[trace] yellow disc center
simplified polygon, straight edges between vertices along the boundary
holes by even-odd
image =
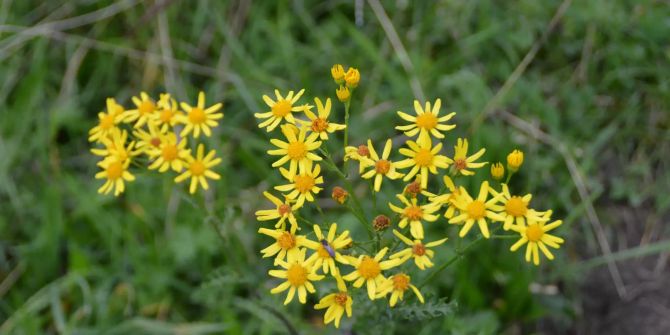
[[[296,175],[294,179],[295,188],[301,193],[306,193],[310,191],[314,186],[315,182],[314,178],[308,175]]]
[[[391,163],[387,160],[383,160],[383,159],[376,162],[375,167],[376,172],[383,175],[387,174],[390,170],[391,167]]]
[[[369,256],[365,256],[362,260],[358,268],[358,271],[361,276],[366,279],[374,279],[380,274],[381,270],[379,263],[375,260]]]
[[[346,292],[340,292],[336,294],[335,295],[334,300],[337,304],[341,306],[345,306],[348,299],[348,296]]]
[[[109,114],[105,116],[100,120],[100,127],[103,129],[109,129],[113,127],[115,119],[113,115]]]
[[[197,107],[193,107],[189,113],[189,121],[194,124],[201,124],[205,122],[206,120],[206,115],[203,109]]]
[[[438,121],[437,117],[434,114],[427,112],[417,116],[416,120],[416,124],[417,126],[426,130],[430,130],[436,127]]]
[[[527,206],[525,202],[520,198],[522,197],[514,196],[507,201],[505,205],[505,209],[508,214],[513,216],[518,217],[524,216],[527,212]]]
[[[119,160],[108,165],[107,169],[106,169],[108,177],[108,179],[113,180],[115,180],[121,178],[123,173],[123,166],[121,162]]]
[[[317,251],[319,256],[322,258],[327,258],[325,259],[331,258],[331,257],[328,251],[325,247],[321,246]]]
[[[478,200],[474,200],[474,201],[470,203],[467,207],[467,212],[470,218],[476,220],[484,217],[485,215],[485,205],[482,201]]]
[[[407,275],[401,274],[397,274],[392,277],[393,285],[394,285],[394,289],[400,291],[404,291],[408,289],[410,284],[410,279]]]
[[[162,111],[160,115],[160,120],[164,123],[170,122],[173,116],[173,114],[172,110],[168,109],[166,109]]]
[[[202,176],[206,170],[206,168],[205,164],[201,161],[194,161],[190,166],[189,168],[193,176]]]
[[[433,155],[430,151],[429,149],[420,149],[420,150],[416,152],[416,154],[414,158],[416,165],[417,165],[421,167],[428,167],[432,165],[433,161]]]
[[[298,264],[294,264],[288,269],[287,274],[287,279],[293,286],[298,287],[303,285],[307,280],[308,273],[304,266]]]
[[[143,101],[138,108],[140,115],[146,115],[151,113],[155,110],[155,106],[153,102],[149,101]]]
[[[274,106],[272,106],[272,112],[274,116],[279,117],[284,117],[290,113],[292,108],[292,104],[289,101],[285,100],[281,100],[276,102]]]
[[[177,145],[173,144],[167,144],[163,147],[162,152],[162,156],[164,160],[168,161],[172,161],[178,158],[178,150]]]
[[[307,153],[307,150],[306,145],[302,142],[291,142],[293,143],[289,143],[287,150],[287,154],[291,159],[295,160],[299,160],[305,157]]]
[[[287,250],[291,249],[296,246],[296,242],[295,238],[292,233],[287,232],[283,232],[282,234],[277,237],[277,242],[280,247],[285,250]]]
[[[537,242],[541,240],[544,233],[542,229],[539,225],[540,224],[531,224],[527,227],[526,232],[526,236],[530,242]]]
[[[313,132],[317,132],[317,133],[326,131],[328,127],[328,121],[322,118],[317,118],[312,121],[311,128]]]
[[[423,210],[418,206],[410,206],[404,209],[404,216],[408,219],[412,221],[414,221],[421,220],[423,216]]]

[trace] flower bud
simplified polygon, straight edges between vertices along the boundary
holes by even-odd
[[[498,163],[492,164],[491,167],[491,175],[494,180],[501,180],[504,176],[505,170],[503,166],[499,161]]]
[[[349,195],[347,191],[342,188],[342,187],[337,186],[333,188],[332,192],[331,197],[340,204],[344,204]]]
[[[347,87],[352,89],[357,87],[359,83],[360,79],[360,74],[358,70],[354,68],[349,68],[345,75],[344,79],[345,79]]]
[[[331,69],[331,74],[335,82],[339,85],[343,84],[344,82],[345,74],[343,66],[340,64],[335,64]]]
[[[339,100],[344,103],[348,102],[350,100],[351,94],[349,90],[346,86],[341,86],[336,90],[336,94]]]
[[[382,214],[375,217],[373,221],[373,227],[375,231],[381,231],[389,227],[390,225],[390,218]]]
[[[420,181],[417,180],[409,184],[405,187],[404,192],[405,193],[409,195],[413,198],[416,198],[422,191]]]
[[[507,165],[508,169],[512,172],[517,172],[520,167],[523,164],[524,156],[523,152],[519,150],[514,150],[514,151],[507,155]]]

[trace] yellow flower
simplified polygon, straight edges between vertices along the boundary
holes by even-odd
[[[549,218],[544,218],[545,212],[540,212],[527,208],[533,195],[527,194],[522,197],[520,196],[512,196],[507,185],[508,184],[502,184],[502,192],[499,193],[492,189],[490,189],[491,193],[497,196],[502,206],[497,205],[493,207],[504,219],[503,230],[509,230],[516,220],[516,225],[525,226],[527,220],[531,220],[537,222],[545,222],[549,220]]]
[[[297,172],[298,167],[303,168],[309,163],[322,160],[322,158],[312,152],[320,147],[322,142],[317,140],[320,134],[316,133],[307,134],[307,128],[303,127],[298,131],[296,127],[292,125],[282,125],[281,130],[288,142],[276,139],[271,139],[271,143],[279,149],[267,150],[268,155],[283,156],[273,163],[271,167],[278,167],[283,165],[289,161],[289,173],[291,177]]]
[[[270,111],[263,113],[255,113],[254,116],[258,119],[267,119],[259,124],[259,128],[265,128],[269,132],[275,129],[283,119],[292,124],[295,124],[295,119],[292,114],[292,112],[299,112],[309,108],[309,106],[297,106],[295,105],[304,92],[304,88],[297,93],[294,96],[294,91],[289,91],[285,98],[280,94],[279,90],[275,90],[276,101],[273,101],[268,95],[263,95],[263,100],[271,109]]]
[[[324,318],[324,325],[334,321],[335,328],[339,328],[340,321],[346,310],[347,317],[352,317],[352,307],[353,301],[352,297],[348,294],[346,286],[340,275],[336,277],[338,292],[329,294],[322,298],[316,306],[315,304],[315,309],[323,309],[327,308]]]
[[[160,131],[156,124],[150,122],[147,124],[148,132],[142,128],[136,129],[133,130],[133,134],[137,140],[137,149],[151,158],[153,158],[156,156],[151,156],[151,153],[157,153],[153,149],[160,148],[161,142],[165,137],[164,133]]]
[[[499,196],[496,196],[487,202],[489,191],[489,187],[488,182],[484,181],[481,185],[477,199],[472,198],[463,187],[460,187],[460,195],[455,206],[460,210],[460,215],[454,217],[449,220],[449,223],[456,224],[465,223],[460,231],[459,236],[464,238],[476,221],[483,236],[488,239],[490,235],[486,220],[487,219],[498,221],[503,221],[504,217],[499,214],[494,212],[495,208],[495,203],[499,201]]]
[[[437,211],[438,211],[440,207],[434,203],[430,203],[419,206],[416,198],[412,198],[409,200],[403,195],[400,194],[395,196],[402,202],[405,207],[401,208],[391,203],[389,203],[391,210],[400,215],[401,219],[398,225],[401,228],[405,228],[410,223],[410,232],[413,237],[420,240],[424,238],[424,231],[422,221],[433,222],[437,220],[439,216],[432,214]]]
[[[299,303],[305,304],[306,300],[307,292],[311,293],[315,293],[315,289],[311,281],[318,281],[324,278],[324,276],[315,274],[313,267],[308,261],[305,261],[305,249],[301,249],[300,251],[294,254],[290,254],[286,262],[282,261],[276,262],[285,270],[270,270],[269,275],[277,278],[286,279],[286,281],[271,290],[271,294],[276,294],[289,290],[283,305],[286,305],[292,301],[296,291],[298,292]]]
[[[201,91],[198,96],[197,105],[193,107],[183,102],[181,104],[182,109],[188,113],[185,115],[181,114],[176,116],[178,121],[186,126],[184,128],[179,135],[184,137],[193,132],[193,137],[199,138],[201,130],[207,137],[211,136],[211,127],[218,127],[218,120],[224,117],[224,113],[217,113],[222,107],[222,103],[218,103],[212,106],[205,108],[205,93]]]
[[[355,270],[342,278],[345,280],[350,281],[354,281],[353,286],[359,289],[365,283],[367,287],[368,297],[372,300],[374,300],[378,291],[377,287],[381,285],[385,282],[385,278],[382,273],[382,271],[390,269],[403,263],[398,259],[382,261],[388,250],[387,246],[376,254],[374,258],[366,255],[362,255],[357,258],[350,256],[347,259],[350,265],[354,266]]]
[[[345,129],[345,125],[338,124],[327,121],[331,111],[331,99],[327,98],[325,107],[319,98],[315,98],[315,102],[317,107],[318,116],[316,115],[308,109],[304,110],[306,115],[310,121],[298,120],[299,122],[308,127],[314,133],[318,133],[321,140],[328,140],[328,133],[332,133],[335,131]]]
[[[455,185],[453,181],[448,175],[443,176],[443,181],[449,192],[444,194],[438,195],[431,194],[427,192],[423,192],[428,195],[430,202],[437,204],[441,206],[447,206],[447,209],[444,214],[445,218],[451,219],[454,215],[457,209],[455,205],[458,201],[460,195],[460,191]]]
[[[345,72],[343,66],[340,64],[335,64],[331,69],[331,74],[336,84],[340,85],[344,83]]]
[[[439,139],[445,138],[442,132],[445,132],[455,128],[455,125],[443,124],[451,119],[455,114],[453,112],[445,116],[439,117],[439,110],[441,106],[441,99],[437,99],[431,110],[431,104],[428,100],[425,104],[425,108],[422,107],[418,100],[414,100],[414,107],[416,116],[412,116],[401,111],[396,112],[400,117],[412,124],[401,126],[397,126],[396,129],[404,132],[409,137],[413,137],[419,133],[419,141],[423,138],[429,138],[431,135]]]
[[[350,159],[355,160],[359,162],[359,174],[362,174],[364,170],[368,167],[376,165],[374,161],[370,159],[370,151],[367,145],[359,145],[358,147],[350,146],[345,147],[345,153],[344,160],[346,161]]]
[[[358,86],[360,79],[360,75],[359,71],[355,68],[351,67],[347,71],[344,78],[347,87],[351,89],[355,88]]]
[[[95,179],[107,179],[105,183],[98,189],[98,193],[103,194],[107,194],[114,189],[114,195],[117,196],[125,191],[125,186],[124,181],[130,182],[135,180],[135,178],[128,170],[130,159],[122,160],[115,157],[110,157],[96,164],[104,170],[95,175]]]
[[[547,247],[548,246],[558,249],[564,241],[563,239],[546,233],[558,227],[563,223],[560,219],[550,224],[546,224],[543,222],[536,222],[528,220],[528,226],[513,226],[512,229],[520,234],[521,238],[510,248],[511,252],[515,251],[525,244],[529,243],[526,249],[525,258],[528,263],[532,260],[535,265],[539,265],[539,253],[538,249],[550,260],[554,259],[553,255]]]
[[[260,210],[255,212],[258,221],[265,221],[279,219],[275,226],[277,228],[285,229],[285,221],[288,220],[291,224],[291,229],[299,229],[296,217],[295,217],[294,213],[298,208],[297,206],[293,206],[291,201],[287,198],[283,201],[268,192],[263,192],[264,196],[276,206],[276,209]]]
[[[189,155],[185,157],[186,165],[187,170],[175,178],[175,182],[179,183],[190,177],[191,177],[189,192],[192,194],[196,193],[198,182],[203,189],[207,190],[209,186],[206,178],[216,180],[220,180],[220,175],[212,171],[211,168],[221,163],[221,159],[215,157],[217,151],[211,150],[205,157],[204,152],[205,148],[203,144],[199,144],[197,148],[197,153],[196,157]]]
[[[329,229],[327,237],[323,235],[319,225],[314,225],[313,228],[318,242],[315,249],[316,252],[310,256],[310,260],[314,259],[314,269],[322,267],[323,273],[326,274],[330,273],[334,276],[339,275],[339,271],[334,261],[344,264],[348,264],[347,260],[337,251],[343,248],[350,244],[353,240],[349,236],[349,232],[347,229],[338,236],[336,231],[337,227],[337,223],[332,223]]]
[[[505,170],[502,164],[498,162],[499,163],[492,164],[491,167],[491,175],[494,180],[501,180],[504,176]]]
[[[404,294],[405,291],[411,288],[421,303],[424,303],[424,299],[417,287],[412,284],[411,285],[410,276],[403,273],[399,273],[394,275],[385,281],[380,287],[380,291],[377,296],[378,299],[384,296],[389,293],[391,293],[391,298],[390,296],[389,303],[390,307],[394,307],[397,303],[398,300],[403,300]]]
[[[409,181],[420,172],[421,188],[427,188],[428,177],[428,173],[434,174],[438,173],[438,168],[443,169],[448,167],[452,160],[445,156],[439,154],[442,147],[441,142],[433,147],[430,138],[419,138],[419,143],[409,140],[406,142],[409,148],[402,148],[398,151],[409,158],[402,161],[398,162],[398,168],[402,169],[412,167],[412,168],[405,176],[404,181]]]
[[[160,127],[160,131],[164,133],[174,126],[179,122],[179,118],[183,117],[183,113],[179,109],[178,103],[175,99],[171,98],[170,94],[165,93],[160,95],[160,98],[158,102],[159,110],[156,116],[156,122],[158,127]]]
[[[261,251],[263,258],[271,257],[276,255],[274,264],[276,265],[287,257],[298,253],[301,247],[310,246],[310,249],[314,249],[318,247],[319,243],[309,240],[303,235],[296,235],[296,226],[292,226],[290,230],[260,228],[257,232],[272,237],[276,241]]]
[[[487,162],[474,162],[478,159],[485,153],[486,149],[482,148],[476,153],[468,157],[467,155],[468,147],[468,143],[467,139],[458,138],[455,148],[455,153],[453,161],[453,167],[456,171],[456,172],[466,176],[473,175],[475,173],[467,169],[479,168],[487,164]]]
[[[147,153],[150,157],[157,157],[149,167],[149,169],[157,169],[161,172],[165,172],[170,168],[176,172],[181,172],[184,166],[184,161],[191,156],[190,149],[186,149],[187,142],[187,138],[181,138],[181,141],[177,142],[177,136],[171,132],[161,136],[160,145],[157,147],[153,147],[148,148]]]
[[[112,157],[124,162],[130,158],[139,154],[140,150],[134,150],[136,142],[132,141],[126,145],[128,137],[127,131],[116,128],[106,137],[101,140],[104,147],[103,149],[91,149],[91,151],[94,155],[106,157]]]
[[[113,131],[122,120],[123,107],[117,104],[113,98],[108,98],[106,102],[107,104],[107,112],[100,112],[98,115],[100,123],[89,131],[89,142],[100,141],[110,136]]]
[[[388,138],[380,158],[374,148],[370,139],[368,139],[367,149],[369,152],[371,158],[369,162],[366,159],[365,164],[369,166],[374,166],[374,168],[362,174],[362,178],[369,179],[375,176],[374,183],[374,188],[375,192],[379,192],[382,184],[383,176],[392,180],[402,177],[402,174],[397,172],[396,170],[398,163],[389,161],[389,156],[392,149],[392,140]],[[359,164],[363,164],[364,160],[359,160]]]
[[[522,151],[518,150],[514,150],[514,151],[507,155],[507,165],[509,170],[513,172],[519,171],[518,170],[522,164],[524,159],[524,155]]]
[[[305,165],[305,169],[301,168],[299,174],[292,174],[288,171],[286,169],[280,168],[280,173],[291,183],[283,185],[277,186],[274,188],[281,192],[290,192],[287,196],[288,198],[296,201],[296,208],[302,207],[305,201],[314,202],[314,195],[318,194],[323,189],[317,186],[318,185],[323,184],[324,180],[322,176],[320,176],[321,168],[319,164],[314,164],[314,168],[312,170],[312,163],[309,162]]]
[[[350,90],[345,86],[340,86],[337,90],[336,88],[336,93],[338,100],[344,103],[348,102],[350,100],[351,94]]]
[[[157,110],[154,102],[147,93],[141,92],[139,98],[134,96],[132,98],[132,102],[135,104],[136,108],[131,110],[127,110],[122,117],[125,122],[135,122],[134,128],[138,128],[141,127],[152,119]]]
[[[419,269],[424,270],[433,266],[434,265],[431,260],[434,256],[434,251],[427,248],[437,247],[447,241],[447,238],[424,244],[421,240],[416,239],[413,241],[403,235],[398,230],[393,230],[394,235],[407,245],[410,247],[405,249],[404,249],[388,257],[391,259],[400,258],[404,264],[409,258],[414,258],[414,262]]]

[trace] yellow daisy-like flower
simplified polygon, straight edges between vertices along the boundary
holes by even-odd
[[[442,169],[446,169],[452,161],[448,157],[439,154],[442,147],[441,142],[433,147],[429,137],[419,138],[419,143],[409,140],[406,143],[409,148],[402,148],[398,151],[409,158],[398,162],[398,168],[402,169],[412,167],[412,168],[405,176],[404,181],[408,181],[418,174],[420,175],[421,187],[426,189],[428,181],[428,173],[434,174],[438,173],[438,168]]]
[[[346,161],[350,159],[354,160],[359,162],[359,174],[362,174],[365,169],[376,164],[374,161],[370,159],[370,151],[366,145],[359,145],[358,147],[350,146],[345,147],[345,153],[344,160]]]
[[[549,218],[544,217],[545,212],[540,212],[527,208],[533,195],[527,194],[522,197],[520,196],[512,196],[507,185],[508,184],[502,184],[502,191],[500,194],[491,188],[490,190],[492,194],[499,195],[498,197],[502,206],[495,206],[494,210],[498,211],[500,215],[504,217],[504,221],[503,230],[509,230],[516,221],[516,224],[520,226],[525,226],[527,220],[531,220],[537,222],[546,222]]]
[[[95,148],[90,150],[94,155],[106,157],[112,157],[124,162],[130,158],[139,154],[140,150],[135,150],[135,142],[133,141],[127,143],[128,137],[127,131],[117,128],[110,133],[108,137],[103,138],[101,141],[105,148]]]
[[[295,217],[294,213],[299,207],[292,205],[292,201],[287,198],[283,201],[268,192],[263,192],[264,196],[276,206],[276,209],[260,210],[255,212],[258,221],[266,221],[279,219],[275,226],[277,228],[284,230],[286,219],[291,223],[291,229],[299,229],[296,217]]]
[[[346,286],[344,282],[340,276],[336,276],[337,286],[339,292],[329,294],[322,298],[316,306],[315,304],[315,309],[323,309],[327,308],[326,312],[324,315],[324,325],[334,321],[335,328],[339,328],[340,321],[346,310],[347,317],[352,317],[352,307],[353,301],[352,297],[348,294]]]
[[[335,261],[345,264],[348,264],[346,259],[337,251],[343,248],[350,244],[353,240],[349,236],[349,232],[347,229],[338,236],[336,232],[337,228],[337,223],[332,223],[329,229],[327,236],[324,236],[319,226],[315,224],[313,228],[319,245],[314,249],[316,252],[310,256],[310,259],[314,258],[314,267],[317,268],[322,267],[323,273],[327,274],[330,272],[333,276],[340,275],[337,267],[336,266]]]
[[[165,93],[160,95],[160,98],[158,104],[159,110],[155,118],[155,120],[161,132],[165,133],[171,128],[173,128],[179,122],[179,118],[183,117],[183,113],[179,109],[177,101],[173,98],[171,98],[170,94]]]
[[[455,128],[455,125],[443,124],[451,119],[455,114],[453,112],[447,115],[440,117],[439,112],[441,105],[441,99],[437,99],[431,109],[431,104],[428,100],[425,104],[425,108],[422,107],[418,100],[414,100],[414,107],[416,116],[412,116],[401,111],[396,112],[402,119],[411,123],[412,124],[401,126],[397,126],[396,129],[404,132],[409,137],[413,137],[419,134],[419,142],[423,138],[429,138],[431,135],[439,140],[445,137],[442,133]]]
[[[367,287],[368,297],[372,300],[374,300],[378,291],[377,287],[383,284],[385,280],[382,271],[387,270],[402,264],[401,260],[397,259],[382,261],[388,250],[387,246],[376,254],[374,258],[366,255],[362,255],[357,258],[350,256],[347,259],[349,264],[355,267],[355,270],[342,278],[348,281],[354,281],[353,286],[359,289],[365,283]]]
[[[137,140],[137,149],[145,154],[151,158],[156,157],[150,155],[157,152],[152,149],[160,148],[161,142],[165,137],[166,132],[161,132],[157,125],[151,122],[149,122],[147,127],[148,131],[141,128],[133,130],[133,134]]]
[[[481,168],[489,162],[474,162],[478,159],[485,153],[486,149],[484,147],[471,156],[467,156],[468,148],[468,143],[467,139],[458,138],[455,148],[455,154],[453,160],[453,167],[456,171],[456,172],[466,176],[473,175],[475,173],[467,169]]]
[[[361,175],[365,180],[374,177],[374,188],[375,192],[379,192],[381,187],[382,181],[384,177],[388,178],[392,180],[397,179],[403,176],[402,174],[397,172],[398,162],[390,162],[389,158],[392,148],[392,140],[388,139],[383,150],[381,157],[377,154],[370,139],[368,139],[368,144],[367,149],[370,155],[370,162],[366,161],[365,164],[375,167]],[[363,160],[359,160],[360,164],[363,164]]]
[[[330,98],[326,99],[325,107],[319,98],[314,98],[317,108],[317,115],[316,115],[308,109],[304,110],[305,114],[309,119],[309,121],[301,120],[297,121],[308,127],[314,133],[318,133],[321,140],[328,140],[328,133],[332,133],[338,130],[342,130],[347,127],[344,125],[328,122],[328,118],[330,115],[332,103]]]
[[[132,97],[131,101],[135,104],[136,108],[131,110],[127,110],[123,115],[123,120],[126,122],[135,122],[134,128],[138,128],[141,127],[152,119],[157,110],[157,106],[147,93],[141,92],[139,97]]]
[[[263,94],[263,100],[271,109],[270,111],[263,113],[255,113],[254,116],[258,119],[267,119],[259,124],[259,128],[266,128],[267,132],[274,130],[281,122],[282,120],[286,120],[287,123],[295,124],[295,119],[292,113],[304,111],[310,107],[308,105],[298,106],[296,104],[304,92],[306,90],[302,89],[298,93],[294,95],[294,91],[289,91],[285,98],[280,94],[279,90],[274,90],[276,100],[272,100],[269,96]]]
[[[124,110],[122,106],[116,103],[115,99],[109,97],[106,102],[107,108],[107,112],[100,112],[98,115],[100,123],[89,131],[89,142],[101,141],[105,138],[109,137],[114,130],[117,129],[117,125],[123,120],[122,114]]]
[[[130,159],[123,160],[113,157],[111,157],[96,164],[104,170],[95,175],[95,179],[107,179],[105,183],[98,189],[98,193],[103,194],[107,194],[113,190],[114,190],[114,195],[117,196],[125,191],[125,185],[124,181],[130,182],[135,180],[135,178],[128,170]]]
[[[182,109],[188,113],[185,115],[181,114],[176,116],[179,122],[185,124],[185,126],[180,135],[184,137],[193,132],[193,136],[196,138],[200,137],[201,130],[207,137],[211,136],[211,127],[218,127],[218,120],[224,117],[224,113],[217,113],[222,107],[222,103],[218,103],[212,106],[205,108],[205,93],[201,91],[198,96],[197,105],[193,107],[183,102],[181,104]]]
[[[191,156],[190,149],[186,149],[187,142],[187,138],[183,138],[178,142],[175,134],[172,132],[161,136],[160,145],[157,147],[151,147],[147,150],[147,154],[151,157],[157,157],[149,167],[149,169],[157,169],[161,172],[165,172],[171,169],[176,172],[181,172],[184,166],[184,161]]]
[[[432,194],[428,192],[424,191],[423,193],[428,196],[430,202],[438,204],[441,206],[447,206],[447,209],[444,214],[445,218],[451,219],[454,215],[457,209],[455,205],[458,201],[460,195],[460,191],[455,185],[453,181],[449,176],[445,175],[442,180],[449,191],[449,193],[438,195]]]
[[[318,194],[323,189],[317,186],[318,185],[323,184],[324,180],[322,176],[320,176],[321,168],[319,164],[315,164],[312,170],[312,163],[308,162],[303,170],[302,167],[299,174],[291,174],[287,169],[280,168],[280,173],[291,183],[283,185],[277,186],[274,188],[281,192],[290,192],[287,196],[288,198],[296,201],[296,208],[302,207],[306,199],[309,203],[314,201],[314,195]]]
[[[276,255],[274,264],[277,265],[279,261],[283,261],[288,256],[297,254],[302,247],[308,247],[311,249],[315,249],[318,247],[319,243],[309,240],[305,235],[296,235],[296,227],[291,227],[291,230],[259,228],[258,232],[262,234],[267,235],[275,239],[276,241],[261,251],[263,258],[271,257]]]
[[[304,127],[299,130],[293,125],[282,125],[281,130],[288,142],[283,141],[276,139],[271,139],[271,143],[280,149],[267,150],[268,155],[283,156],[273,163],[271,167],[278,167],[283,165],[289,161],[289,172],[292,177],[300,166],[302,170],[307,163],[311,163],[315,161],[320,161],[323,159],[312,152],[320,147],[322,142],[317,140],[320,134],[316,133],[307,134],[307,128]]]
[[[398,207],[391,203],[388,204],[391,210],[401,215],[401,220],[399,223],[399,228],[404,228],[410,223],[410,232],[413,237],[420,240],[424,238],[424,231],[422,221],[433,222],[438,219],[438,215],[432,214],[440,209],[440,207],[434,203],[428,203],[421,206],[417,204],[417,199],[412,197],[409,201],[404,195],[399,194],[395,196],[401,201],[405,208]]]
[[[299,303],[305,304],[306,300],[307,292],[311,293],[315,293],[315,289],[311,281],[319,281],[325,277],[321,275],[317,275],[313,269],[313,265],[309,261],[305,261],[305,249],[301,249],[299,252],[289,255],[286,262],[280,260],[276,263],[281,266],[285,270],[270,270],[269,275],[277,278],[286,279],[286,281],[271,290],[271,294],[276,294],[289,290],[283,305],[286,305],[292,301],[296,291],[298,292]]]
[[[405,291],[411,288],[421,303],[424,303],[424,299],[422,295],[418,289],[415,285],[411,284],[411,277],[403,273],[398,273],[387,279],[380,287],[380,291],[377,296],[378,299],[384,296],[389,293],[391,293],[391,298],[390,296],[389,303],[390,307],[394,307],[397,303],[398,300],[403,300],[404,294]]]
[[[206,178],[217,180],[221,179],[218,173],[212,171],[211,168],[221,163],[221,159],[215,157],[217,151],[211,150],[205,157],[204,152],[205,148],[203,144],[198,144],[197,153],[196,157],[189,155],[185,157],[186,169],[183,173],[175,178],[175,182],[179,183],[190,177],[191,179],[189,191],[192,194],[196,193],[198,182],[204,190],[208,190],[209,185]]]
[[[459,233],[459,237],[465,237],[476,221],[483,236],[488,239],[490,235],[486,219],[498,221],[503,221],[504,217],[494,211],[495,205],[499,200],[499,195],[487,201],[489,190],[488,182],[484,181],[481,185],[477,199],[472,198],[463,187],[460,187],[460,194],[458,201],[455,205],[460,210],[461,214],[450,219],[448,223],[455,224],[465,223]]]
[[[398,230],[393,230],[394,235],[407,245],[410,247],[402,250],[390,256],[390,259],[400,258],[404,264],[408,259],[413,258],[416,265],[419,269],[424,270],[433,266],[434,265],[431,260],[434,256],[434,251],[429,249],[440,245],[447,241],[448,237],[443,239],[424,244],[421,240],[416,239],[413,241],[403,235]]]
[[[539,265],[539,249],[550,261],[555,258],[547,246],[558,249],[564,241],[563,239],[546,233],[558,227],[563,223],[560,219],[550,224],[528,220],[528,226],[521,226],[515,225],[511,228],[522,236],[510,249],[512,252],[517,250],[526,243],[528,244],[526,250],[525,259],[528,263],[532,261],[535,265]]]

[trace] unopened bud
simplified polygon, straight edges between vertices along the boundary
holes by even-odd
[[[373,227],[375,231],[381,231],[389,227],[390,225],[390,218],[382,214],[375,217],[373,221]]]
[[[344,203],[347,199],[349,195],[349,193],[341,187],[337,186],[333,188],[331,197],[340,204],[344,204]]]

